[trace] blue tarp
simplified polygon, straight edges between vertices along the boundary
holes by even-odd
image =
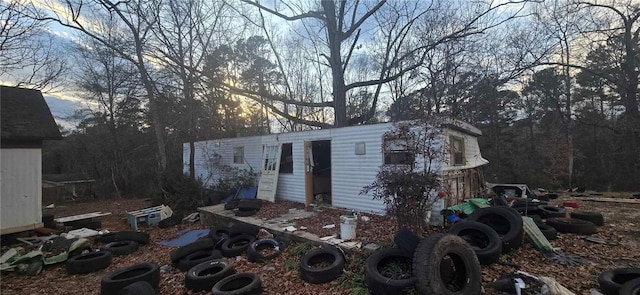
[[[178,234],[183,234],[176,239],[170,240],[164,240],[157,243],[164,246],[171,246],[180,247],[193,242],[199,239],[199,238],[208,236],[210,230],[206,229],[196,230],[185,229],[178,232]]]
[[[257,192],[258,188],[256,187],[243,187],[245,188],[241,188],[235,193],[237,194],[228,196],[221,201],[221,203],[227,203],[229,200],[234,199],[255,199],[257,196]]]

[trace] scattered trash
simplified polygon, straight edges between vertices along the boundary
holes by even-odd
[[[52,204],[46,206],[45,208],[48,209],[54,209],[55,208],[55,204],[52,203]]]
[[[563,286],[559,283],[553,278],[547,277],[540,277],[539,280],[545,285],[541,288],[542,294],[567,295],[574,295],[576,294],[572,292]]]
[[[185,233],[175,239],[169,240],[164,240],[157,243],[164,246],[181,247],[190,243],[194,242],[200,238],[208,236],[210,229],[201,229],[199,230],[191,230],[183,231],[177,233]]]
[[[160,267],[160,272],[163,273],[171,271],[174,268],[170,265],[164,265]]]
[[[584,261],[585,260],[581,257],[577,255],[568,253],[558,252],[551,252],[549,253],[543,253],[544,257],[556,263],[563,265],[578,266],[583,265]]]
[[[304,226],[301,226],[300,228],[301,230],[305,230],[308,228]]]
[[[193,223],[199,220],[199,213],[197,212],[193,213],[192,213],[183,218],[182,221],[185,222]]]
[[[361,216],[360,219],[365,222],[371,221],[369,220],[371,219],[367,216]]]
[[[95,236],[99,234],[99,232],[98,231],[86,228],[82,228],[80,229],[72,230],[68,232],[66,236],[68,238],[67,239],[76,237],[80,237],[85,238]]]
[[[271,266],[264,266],[263,269],[267,271],[274,271],[275,269],[275,267]]]
[[[321,237],[320,239],[323,241],[327,241],[336,237],[336,235],[331,235],[333,236],[329,236]]]
[[[150,225],[158,223],[162,220],[166,219],[172,216],[173,212],[171,208],[165,205],[161,205],[159,206],[151,207],[139,210],[131,211],[127,212],[127,218],[128,222],[133,230],[137,230],[138,223]]]
[[[297,228],[293,226],[289,226],[283,229],[284,231],[293,232],[297,230]]]
[[[330,224],[323,226],[324,229],[328,229],[335,228],[335,224]]]
[[[619,243],[615,241],[601,238],[589,236],[584,236],[583,239],[590,242],[602,244],[611,245],[619,245]]]

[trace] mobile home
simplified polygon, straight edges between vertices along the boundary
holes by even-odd
[[[369,195],[360,194],[363,187],[370,184],[374,181],[380,166],[391,158],[382,153],[383,135],[393,127],[392,123],[376,124],[245,137],[217,139],[195,142],[195,175],[209,186],[216,184],[225,171],[222,167],[249,169],[261,174],[258,194],[260,198],[271,200],[275,198],[308,204],[320,199],[336,207],[376,213],[384,213],[385,205],[382,200],[374,199]],[[450,151],[447,159],[440,165],[446,190],[452,192],[447,199],[447,204],[454,204],[463,199],[473,197],[482,192],[482,175],[478,168],[489,162],[482,158],[476,138],[482,134],[478,129],[466,123],[452,120],[452,124],[443,124],[441,138]],[[185,143],[183,147],[184,172],[189,174],[189,144]]]

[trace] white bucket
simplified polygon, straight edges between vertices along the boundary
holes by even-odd
[[[353,215],[344,215],[340,216],[340,237],[342,240],[346,240],[355,239],[356,235],[357,219],[357,217]]]

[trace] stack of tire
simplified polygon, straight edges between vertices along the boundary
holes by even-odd
[[[474,251],[468,243],[460,237],[450,234],[433,234],[421,239],[406,229],[401,229],[396,235],[394,239],[399,248],[392,248],[377,250],[367,258],[365,269],[365,282],[371,294],[407,294],[410,288],[416,288],[418,294],[481,294],[481,271],[480,264]],[[390,264],[408,265],[411,270],[404,276],[390,277],[384,273],[384,269]]]
[[[85,274],[98,271],[106,268],[111,264],[113,256],[128,255],[138,250],[140,244],[148,244],[149,240],[149,233],[130,231],[121,231],[119,232],[113,232],[100,235],[94,238],[94,241],[102,244],[99,251],[92,251],[90,247],[87,249],[78,249],[69,254],[69,258],[66,262],[66,270],[68,274]]]
[[[515,209],[503,206],[479,208],[469,215],[466,222],[460,223],[453,226],[450,231],[461,236],[472,244],[477,250],[478,258],[484,264],[489,264],[497,261],[500,254],[516,249],[521,246],[524,235],[523,223],[521,216]],[[495,231],[500,242],[496,241]]]
[[[261,209],[262,205],[262,199],[231,199],[225,204],[224,209],[227,210],[234,210],[234,214],[239,217],[244,217],[251,216],[257,213]]]
[[[260,276],[252,273],[243,273],[237,274],[230,264],[223,257],[229,258],[241,255],[246,252],[249,260],[255,262],[267,260],[275,257],[282,252],[282,245],[275,239],[256,239],[259,230],[257,226],[244,223],[237,223],[229,228],[220,227],[210,230],[208,236],[174,250],[170,254],[171,261],[182,271],[186,271],[185,278],[185,287],[193,291],[205,291],[212,290],[213,294],[230,294],[225,292],[233,291],[233,294],[254,294],[262,291]],[[272,247],[275,251],[270,255],[262,255],[259,251]]]
[[[133,231],[121,231],[117,232],[112,232],[100,235],[94,238],[94,241],[104,244],[100,248],[101,251],[107,251],[111,252],[113,256],[121,256],[130,254],[138,250],[140,244],[145,245],[149,243],[149,235],[148,233]]]

